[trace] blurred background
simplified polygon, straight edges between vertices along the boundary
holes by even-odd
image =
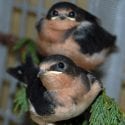
[[[54,4],[55,2],[59,2],[59,0],[0,0],[0,125],[18,125],[27,124],[23,122],[23,118],[24,117],[20,118],[15,114],[13,112],[13,98],[17,89],[17,81],[6,73],[6,68],[10,66],[14,66],[19,63],[18,62],[17,55],[16,57],[12,50],[12,46],[19,40],[16,39],[23,37],[31,38],[32,39],[36,40],[37,36],[36,32],[35,27],[36,22],[43,16],[44,16],[50,6]],[[112,54],[107,60],[105,64],[102,67],[103,71],[104,69],[105,74],[102,80],[103,83],[106,89],[106,91],[109,96],[114,98],[118,103],[123,111],[125,111],[125,15],[124,17],[125,11],[125,0],[66,0],[73,3],[74,3],[83,8],[94,14],[101,19],[103,27],[104,27],[109,31],[117,36],[117,45],[119,49],[117,53]]]

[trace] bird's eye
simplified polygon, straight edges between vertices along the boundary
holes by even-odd
[[[52,13],[52,16],[58,16],[58,14],[59,16],[58,11],[54,10]]]
[[[72,18],[75,18],[76,14],[74,11],[71,11],[68,16]]]
[[[59,62],[57,65],[58,69],[63,69],[61,70],[65,69],[65,64],[63,62]]]

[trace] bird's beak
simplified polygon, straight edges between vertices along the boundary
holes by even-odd
[[[75,18],[71,18],[64,15],[59,15],[61,16],[53,17],[50,19],[54,20],[58,19],[63,20],[67,19],[72,21],[76,21],[76,19]]]
[[[65,20],[66,18],[66,16],[65,15],[61,15],[58,17],[62,20]]]
[[[53,74],[57,75],[62,73],[63,72],[55,71],[46,71],[40,70],[37,75],[38,79],[39,78],[43,75],[48,75]]]

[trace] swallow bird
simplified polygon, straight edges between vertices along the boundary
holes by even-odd
[[[55,4],[49,9],[49,10],[46,16],[41,18],[39,22],[37,23],[36,28],[38,32],[38,39],[36,43],[37,43],[39,50],[42,56],[47,56],[51,55],[60,54],[66,56],[70,58],[79,66],[87,70],[94,70],[105,61],[110,52],[116,48],[115,42],[116,38],[117,37],[113,35],[107,31],[101,26],[99,22],[100,22],[98,18],[90,13],[79,7],[71,3],[67,2],[59,2]]]
[[[27,57],[26,62],[16,67],[8,69],[8,73],[13,76],[17,79],[23,82],[28,86],[26,88],[27,92],[27,96],[29,103],[29,109],[31,116],[32,120],[39,124],[40,125],[47,125],[50,123],[55,123],[59,121],[66,120],[73,118],[81,114],[82,113],[90,106],[94,99],[95,99],[102,89],[102,83],[91,73],[77,66],[72,60],[65,56],[61,55],[54,55],[46,57],[41,63],[39,67],[33,64],[31,57]]]

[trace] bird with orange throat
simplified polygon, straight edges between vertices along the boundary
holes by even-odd
[[[103,63],[112,50],[116,47],[115,44],[116,37],[107,31],[100,25],[99,20],[97,17],[77,6],[71,3],[67,2],[59,2],[55,4],[54,4],[49,10],[46,16],[40,19],[40,20],[36,26],[36,28],[38,32],[38,38],[37,43],[39,50],[40,54],[43,56],[58,54],[64,55],[70,58],[79,66],[87,70],[93,70]]]
[[[53,124],[59,121],[67,120],[75,117],[83,113],[91,104],[100,92],[101,92],[102,88],[102,83],[91,73],[79,67],[70,59],[69,58],[62,55],[54,55],[46,57],[41,63],[40,66],[36,66],[33,62],[31,57],[27,55],[26,62],[21,64],[18,66],[11,68],[8,69],[8,73],[20,81],[24,82],[26,86],[26,93],[29,104],[29,109],[31,116],[32,120],[40,125],[48,125],[49,123],[53,123]]]

